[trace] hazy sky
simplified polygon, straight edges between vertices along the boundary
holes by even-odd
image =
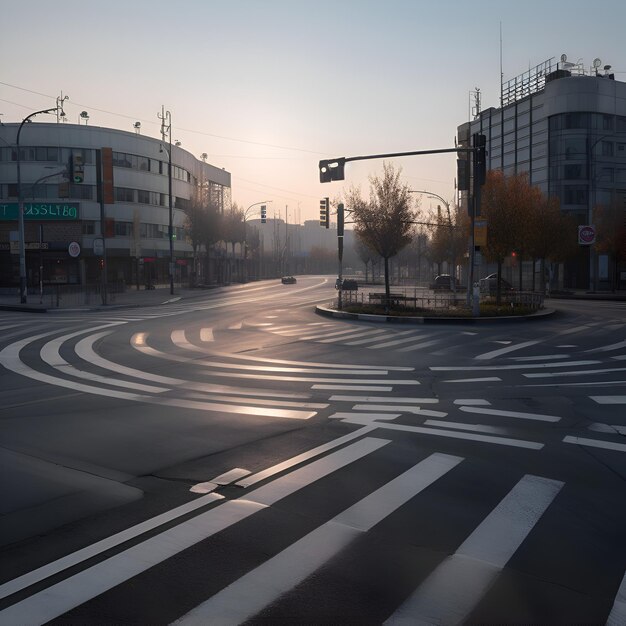
[[[346,181],[320,185],[317,162],[325,158],[453,147],[457,126],[469,118],[469,92],[480,87],[483,107],[498,106],[500,87],[500,22],[502,26],[504,79],[509,79],[552,57],[566,53],[572,62],[581,59],[588,68],[596,57],[612,66],[618,80],[626,80],[626,49],[623,32],[626,15],[625,0],[584,1],[537,0],[439,0],[431,3],[420,0],[176,0],[117,0],[97,1],[0,0],[0,121],[16,122],[35,110],[54,105],[61,92],[70,97],[64,108],[73,124],[82,110],[90,112],[89,124],[132,131],[133,122],[141,121],[142,134],[158,137],[161,104],[172,113],[173,137],[197,157],[208,152],[208,162],[231,171],[233,199],[245,208],[258,201],[272,200],[268,213],[289,211],[289,220],[317,219],[320,197],[337,197],[353,183],[368,192],[368,175],[381,173],[382,161],[367,161],[346,165]],[[454,200],[455,155],[436,155],[396,159],[412,189],[425,189]],[[437,202],[423,197],[422,207],[434,207]]]

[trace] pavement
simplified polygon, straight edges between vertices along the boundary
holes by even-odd
[[[17,288],[14,294],[0,294],[0,310],[11,311],[50,313],[56,311],[80,310],[84,311],[91,310],[97,311],[146,306],[153,306],[185,299],[201,297],[223,286],[217,286],[210,288],[191,288],[175,286],[173,296],[168,285],[160,285],[148,290],[142,286],[138,291],[135,287],[129,287],[125,292],[109,294],[107,304],[103,304],[100,295],[91,295],[87,301],[83,294],[62,295],[57,301],[56,294],[45,295],[42,302],[38,294],[28,294],[27,304],[21,304]],[[626,289],[614,292],[589,292],[582,290],[559,293],[554,293],[545,300],[572,299],[626,301]]]
[[[102,303],[101,295],[91,295],[87,300],[83,294],[61,295],[58,301],[54,294],[44,295],[42,300],[38,294],[28,294],[26,305],[21,303],[17,289],[15,295],[0,294],[0,310],[45,313],[74,310],[81,311],[102,311],[147,306],[155,306],[185,299],[202,297],[216,289],[190,288],[174,286],[174,295],[170,294],[170,285],[163,285],[148,290],[142,287],[138,290],[134,287],[128,288],[125,292],[108,294],[106,305]]]

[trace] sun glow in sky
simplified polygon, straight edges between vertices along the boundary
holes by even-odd
[[[142,134],[158,137],[161,105],[171,112],[173,137],[198,158],[206,151],[209,163],[232,172],[232,200],[245,207],[260,201],[271,200],[269,214],[288,211],[289,221],[317,219],[320,197],[338,198],[352,184],[368,190],[368,175],[381,173],[382,161],[364,161],[346,165],[346,181],[321,185],[318,176],[318,160],[326,158],[453,147],[457,126],[470,118],[470,92],[480,87],[483,107],[498,106],[500,89],[500,23],[502,27],[503,76],[507,80],[552,57],[567,53],[570,60],[582,60],[588,69],[596,56],[612,66],[618,80],[626,80],[623,26],[626,21],[626,3],[622,0],[570,1],[410,0],[177,0],[76,1],[0,0],[2,31],[0,39],[0,113],[2,122],[18,122],[35,110],[55,105],[57,95],[70,95],[64,107],[72,124],[84,109],[89,113],[89,124],[133,131],[133,123],[140,120]],[[395,159],[411,189],[427,189],[453,202],[456,168],[454,154]],[[422,207],[434,207],[438,201],[423,197]]]

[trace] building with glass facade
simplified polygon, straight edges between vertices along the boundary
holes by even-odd
[[[129,284],[168,283],[170,267],[170,245],[169,152],[171,148],[172,223],[176,281],[185,281],[192,268],[193,249],[187,235],[187,213],[210,203],[222,210],[230,204],[231,173],[198,159],[181,147],[136,133],[78,124],[32,122],[22,126],[19,143],[22,200],[24,204],[25,252],[28,288],[32,291],[42,284],[88,285],[100,282],[105,248],[108,281]],[[12,288],[19,285],[18,223],[18,151],[16,143],[19,123],[0,124],[0,288]]]
[[[550,60],[502,85],[501,107],[478,110],[472,120],[458,127],[458,142],[461,147],[470,147],[473,133],[486,135],[487,169],[500,169],[507,175],[526,171],[532,185],[537,185],[546,195],[557,196],[562,210],[573,216],[579,225],[593,224],[593,207],[615,203],[623,207],[626,215],[626,83],[615,80],[609,66],[603,67],[598,59],[590,70],[578,64],[567,63],[564,55],[559,63]],[[615,268],[606,255],[596,255],[592,246],[581,246],[578,258],[565,264],[562,283],[565,288],[603,289],[610,285],[616,270],[626,281],[626,267]],[[468,202],[468,194],[463,192],[461,201]]]

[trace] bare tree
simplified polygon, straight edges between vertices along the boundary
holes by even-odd
[[[377,253],[384,261],[385,285],[386,299],[388,303],[390,297],[389,274],[389,259],[409,244],[413,237],[415,216],[412,207],[413,200],[408,186],[400,181],[400,168],[396,171],[392,164],[384,164],[382,177],[370,176],[370,196],[368,202],[362,199],[359,190],[353,189],[349,192],[347,203],[352,213],[356,235],[363,243]]]

